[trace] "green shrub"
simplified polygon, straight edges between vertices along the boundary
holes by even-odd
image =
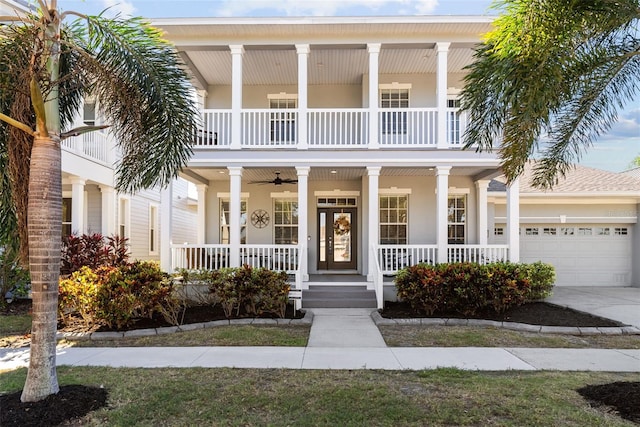
[[[528,270],[527,274],[531,284],[527,297],[527,301],[536,301],[544,299],[550,296],[556,279],[556,275],[554,267],[550,264],[544,263],[539,261],[531,264],[526,264]]]
[[[87,326],[95,323],[96,301],[97,289],[99,285],[99,277],[88,267],[82,267],[81,269],[72,273],[70,277],[59,280],[58,312],[64,323],[69,323],[70,319],[73,315],[79,315]]]
[[[409,303],[414,310],[431,315],[437,312],[446,313],[457,313],[467,316],[472,316],[484,311],[490,310],[499,313],[533,300],[543,298],[549,294],[555,277],[552,266],[542,263],[528,264],[498,263],[483,265],[472,263],[452,263],[435,265],[421,264],[408,267],[398,272],[395,280],[398,298]]]
[[[162,272],[156,263],[136,261],[119,267],[99,267],[96,271],[84,266],[69,277],[59,281],[59,315],[64,322],[68,322],[73,315],[78,315],[88,324],[104,324],[110,327],[120,329],[130,326],[135,319],[146,317],[150,318],[156,313],[164,316],[168,322],[176,324],[176,314],[181,306],[174,295],[172,281],[168,275]]]
[[[287,274],[283,272],[277,272],[262,268],[253,268],[246,265],[238,268],[226,268],[209,272],[197,273],[188,273],[187,280],[200,280],[207,283],[214,300],[221,304],[226,317],[245,315],[254,316],[270,313],[284,318],[288,299],[289,287]]]

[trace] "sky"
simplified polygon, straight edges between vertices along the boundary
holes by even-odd
[[[108,13],[153,18],[182,17],[230,17],[289,16],[385,16],[408,15],[496,15],[497,11],[490,9],[491,0],[58,0],[59,5],[62,9],[91,14],[96,14],[108,8]],[[634,101],[630,102],[620,114],[617,122],[606,135],[601,136],[581,157],[580,164],[591,167],[617,172],[627,170],[632,160],[640,154],[640,95]]]

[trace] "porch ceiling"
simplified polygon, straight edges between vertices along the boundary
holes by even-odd
[[[367,175],[367,168],[334,168],[312,167],[309,176],[309,181],[345,181],[358,180]],[[267,168],[243,168],[243,181],[264,181],[274,179],[276,170],[280,172],[280,177],[284,179],[296,179],[296,170],[292,167],[279,167],[276,166]],[[403,168],[383,167],[381,171],[381,176],[399,176],[406,177],[429,176],[435,176],[435,170],[432,168]],[[190,168],[191,171],[209,181],[228,181],[229,179],[227,168]],[[453,167],[451,171],[450,175],[455,176],[470,176],[475,177],[487,172],[487,169],[482,167]]]
[[[308,61],[308,85],[334,85],[361,84],[363,75],[368,73],[368,55],[365,44],[357,47],[328,49],[324,46],[312,47]],[[270,49],[254,49],[247,45],[243,59],[243,85],[297,85],[297,55],[293,46],[277,46]],[[411,45],[407,48],[400,48],[392,46],[382,48],[379,60],[379,74],[436,74],[436,55],[433,44],[420,46]],[[184,51],[197,71],[209,85],[231,85],[232,74],[231,55],[228,50],[209,50],[190,46]],[[453,44],[449,52],[448,59],[449,73],[463,73],[463,67],[472,61],[473,50],[470,44]]]

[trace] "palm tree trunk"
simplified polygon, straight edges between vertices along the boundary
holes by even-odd
[[[60,266],[62,215],[61,154],[59,139],[36,137],[33,144],[30,165],[28,213],[29,255],[33,305],[33,313],[29,367],[26,381],[21,398],[22,402],[32,402],[40,400],[59,391],[56,369],[56,340],[58,285]]]

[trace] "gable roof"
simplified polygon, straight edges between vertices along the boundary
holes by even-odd
[[[632,195],[640,195],[640,167],[633,174],[611,172],[592,168],[576,164],[564,177],[560,177],[552,190],[544,190],[533,187],[531,183],[535,164],[535,160],[527,163],[524,171],[520,178],[520,194],[560,196],[574,195],[578,196],[623,194]],[[488,191],[506,191],[504,176],[491,181]]]
[[[620,173],[624,175],[630,176],[639,180],[640,180],[640,167],[638,167],[622,172]]]

